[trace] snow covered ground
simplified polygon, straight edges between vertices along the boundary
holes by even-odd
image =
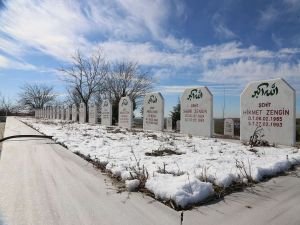
[[[251,179],[258,182],[266,176],[273,176],[280,172],[288,170],[292,165],[300,164],[300,150],[292,147],[255,147],[255,152],[249,151],[250,147],[237,143],[212,138],[194,137],[185,135],[157,132],[144,132],[136,131],[130,132],[124,129],[108,127],[97,125],[81,124],[55,120],[40,120],[24,118],[20,119],[46,135],[52,135],[53,139],[66,145],[68,149],[74,152],[78,151],[83,154],[98,159],[101,163],[106,164],[106,169],[124,180],[129,190],[133,190],[139,185],[139,181],[134,179],[139,173],[150,174],[145,185],[158,199],[167,201],[172,200],[179,206],[184,207],[201,201],[214,194],[213,185],[228,187],[234,182],[242,182],[246,183]],[[155,156],[160,153],[166,153],[161,156]]]

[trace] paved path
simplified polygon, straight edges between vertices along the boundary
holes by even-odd
[[[0,162],[0,216],[6,225],[29,225],[33,224],[48,225],[94,225],[101,224],[105,225],[114,224],[126,224],[130,225],[139,224],[146,224],[151,225],[160,224],[164,225],[169,224],[179,224],[179,214],[160,203],[138,193],[133,193],[129,195],[126,193],[118,194],[114,188],[110,183],[109,179],[91,166],[85,161],[59,145],[54,144],[52,140],[30,139],[12,139],[3,143],[3,150]],[[5,136],[24,134],[38,134],[37,132],[26,126],[14,118],[8,118],[5,131]]]
[[[27,139],[14,139],[7,141],[3,144],[3,150],[0,162],[0,220],[0,224],[11,225],[40,225],[67,225],[71,224],[96,225],[100,224],[105,225],[115,224],[126,225],[155,225],[159,224],[170,225],[180,224],[180,213],[172,210],[158,202],[139,193],[126,193],[118,194],[111,184],[109,179],[77,156],[50,140],[25,138]],[[274,178],[251,189],[226,196],[223,201],[203,206],[184,212],[184,225],[212,224],[225,225],[242,224],[247,225],[276,224],[288,225],[300,225],[300,174],[299,170],[288,176]],[[37,134],[37,132],[26,126],[14,118],[8,118],[6,125],[5,136],[20,134]]]

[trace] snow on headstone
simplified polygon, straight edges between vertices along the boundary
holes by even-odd
[[[211,137],[213,129],[213,96],[207,87],[197,87],[193,88],[189,88],[185,90],[181,98],[181,123],[180,125],[181,133],[203,136]]]
[[[296,102],[295,91],[284,79],[279,78],[268,80],[258,81],[249,83],[242,93],[241,96],[240,135],[241,141],[249,141],[251,136],[256,132],[255,138],[265,140],[272,144],[295,145],[296,133],[296,126],[295,128],[296,120]]]
[[[224,121],[224,135],[233,137],[234,135],[234,120],[232,119],[226,118]]]
[[[167,120],[166,127],[168,131],[172,131],[172,117],[168,117]]]
[[[144,99],[144,102],[143,107],[144,105],[143,124],[143,129],[146,130],[162,131],[164,126],[164,99],[160,92],[156,93],[147,93]]]
[[[72,107],[68,105],[67,107],[66,105],[66,119],[67,121],[71,120],[72,112]]]
[[[73,104],[72,107],[72,121],[77,121],[78,114],[78,110],[76,104]]]
[[[93,103],[92,103],[90,104],[89,105],[89,123],[92,124],[97,124],[98,122],[98,108],[97,104]]]
[[[87,118],[86,111],[86,107],[84,103],[80,103],[79,110],[79,123],[85,123],[86,121],[86,116]]]
[[[112,124],[112,106],[109,100],[108,99],[104,99],[106,100],[103,100],[101,110],[101,123],[102,125],[111,126]]]
[[[133,112],[133,105],[131,100],[127,95],[126,97],[122,97],[119,103],[119,117],[118,126],[125,128],[129,128],[130,129],[132,128]]]

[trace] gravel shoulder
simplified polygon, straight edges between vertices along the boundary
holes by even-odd
[[[0,139],[4,137],[3,136],[5,128],[5,123],[1,123],[0,121]],[[2,143],[0,143],[0,152],[2,148]]]

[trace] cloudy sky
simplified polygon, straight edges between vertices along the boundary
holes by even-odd
[[[81,0],[0,0],[0,92],[14,100],[24,82],[53,84],[57,93],[64,95],[66,89],[57,74],[57,68],[68,63],[72,55],[78,49],[87,54],[96,48],[101,47],[107,59],[114,61],[129,60],[138,62],[142,68],[149,71],[154,77],[156,90],[161,91],[166,101],[166,113],[175,105],[184,88],[191,86],[206,85],[214,95],[214,116],[220,118],[225,89],[226,116],[239,116],[239,95],[249,81],[281,77],[287,80],[297,92],[297,113],[299,117],[300,104],[300,0],[229,0],[225,1],[215,0]]]

